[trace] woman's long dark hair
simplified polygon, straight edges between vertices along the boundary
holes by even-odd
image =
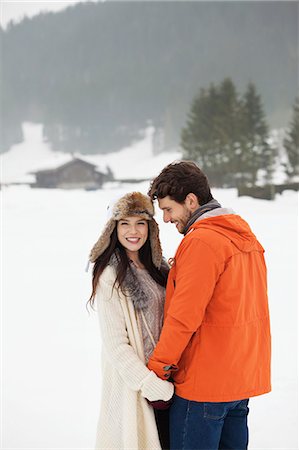
[[[96,260],[93,268],[92,287],[92,292],[88,302],[93,307],[95,300],[97,286],[100,281],[100,277],[104,270],[107,266],[113,253],[117,251],[119,257],[119,261],[116,268],[116,278],[114,284],[125,296],[123,283],[126,275],[127,270],[131,270],[130,261],[124,248],[120,243],[117,236],[117,227],[115,227],[111,235],[110,245]],[[150,233],[145,243],[139,251],[139,257],[141,262],[152,278],[160,285],[164,287],[166,286],[168,273],[168,268],[166,264],[162,264],[161,268],[157,269],[154,265],[152,259],[152,255],[150,243]]]

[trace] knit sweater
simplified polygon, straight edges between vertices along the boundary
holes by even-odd
[[[98,423],[96,442],[96,449],[110,449],[139,450],[146,449],[150,450],[161,449],[153,410],[146,400],[168,400],[172,397],[174,389],[172,384],[159,378],[146,367],[145,363],[142,338],[138,326],[136,315],[132,301],[113,286],[115,279],[115,271],[111,266],[107,266],[100,278],[100,282],[97,291],[97,307],[102,339],[102,379],[103,377],[100,415]]]
[[[156,283],[146,269],[136,269],[136,274],[139,281],[142,284],[143,288],[147,293],[148,302],[146,308],[137,311],[143,342],[144,355],[146,364],[151,355],[159,339],[163,323],[165,296],[165,288]]]

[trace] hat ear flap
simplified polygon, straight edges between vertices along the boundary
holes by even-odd
[[[116,221],[114,219],[110,219],[107,223],[100,237],[91,250],[89,258],[90,262],[94,263],[99,256],[104,253],[105,250],[109,247],[111,239],[111,235],[116,225]]]
[[[157,222],[153,219],[149,221],[149,225],[150,243],[151,247],[153,264],[159,269],[160,269],[162,261],[162,250],[160,241],[159,236],[159,228]]]

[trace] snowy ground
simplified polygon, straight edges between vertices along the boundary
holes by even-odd
[[[107,203],[111,197],[136,189],[146,192],[148,183],[92,192],[32,189],[16,185],[3,190],[3,279],[3,403],[3,438],[2,449],[92,449],[100,400],[100,342],[96,313],[86,313],[85,303],[89,296],[91,273],[84,273],[87,256],[105,221]],[[269,271],[269,291],[273,339],[273,393],[251,400],[250,426],[251,430],[250,449],[297,449],[297,373],[296,300],[297,194],[288,191],[272,202],[237,197],[235,190],[214,190],[214,196],[226,206],[231,206],[247,220],[265,247]],[[167,257],[172,256],[181,237],[173,226],[163,223],[158,213],[163,246]]]
[[[102,190],[93,192],[34,189],[24,186],[10,186],[3,189],[3,218],[2,357],[2,449],[93,449],[96,425],[99,409],[101,376],[100,367],[100,339],[96,314],[86,312],[85,305],[90,294],[91,272],[85,273],[88,254],[106,220],[106,207],[111,199],[132,190],[148,191],[148,182],[136,185],[108,186]],[[297,283],[297,226],[298,196],[293,192],[286,192],[271,202],[244,197],[238,198],[235,190],[214,190],[214,196],[225,206],[231,206],[247,220],[265,248],[269,272],[269,292],[273,342],[273,393],[251,400],[250,426],[251,430],[250,449],[297,449]],[[2,157],[2,181],[32,181],[30,171],[62,164],[66,155],[53,152],[47,143],[42,142],[41,127],[26,124],[24,142],[14,147]],[[150,127],[140,141],[116,154],[91,157],[98,166],[109,164],[118,178],[140,177],[145,178],[154,176],[168,163],[180,156],[174,153],[152,156],[152,131]],[[164,224],[158,210],[158,220],[161,226],[161,238],[166,258],[172,256],[181,238],[173,225]]]

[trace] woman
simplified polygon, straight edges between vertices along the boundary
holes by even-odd
[[[165,291],[168,269],[162,257],[158,226],[153,218],[154,212],[153,204],[149,197],[137,192],[133,192],[125,195],[110,208],[110,217],[101,236],[91,251],[90,261],[94,262],[91,301],[92,306],[96,298],[103,344],[102,357],[102,367],[103,383],[101,408],[97,434],[96,449],[155,449],[168,448],[167,438],[168,427],[163,416],[167,411],[154,411],[153,407],[167,408],[173,395],[173,384],[166,380],[162,380],[145,366],[159,338],[162,325]]]

